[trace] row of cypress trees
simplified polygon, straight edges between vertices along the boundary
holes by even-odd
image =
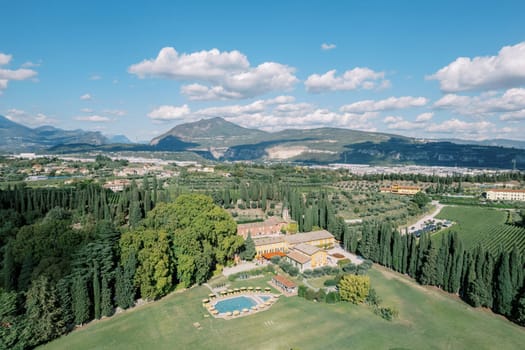
[[[455,293],[472,306],[490,308],[496,313],[501,314],[521,325],[525,325],[525,255],[515,247],[510,253],[502,249],[494,255],[480,245],[472,250],[466,250],[456,233],[449,233],[442,236],[441,242],[437,243],[427,234],[422,235],[419,239],[412,235],[402,235],[387,221],[365,222],[362,229],[361,238],[357,246],[357,252],[366,258],[401,273],[409,275],[423,285],[430,285],[438,287],[450,293]]]

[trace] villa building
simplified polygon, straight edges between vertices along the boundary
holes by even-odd
[[[289,295],[293,295],[297,293],[297,286],[295,283],[280,275],[275,275],[272,279],[271,283],[284,292]]]
[[[326,251],[319,248],[315,246],[304,243],[301,243],[296,245],[290,250],[286,256],[286,260],[296,267],[301,271],[303,271],[306,269],[313,269],[327,265],[327,255]]]
[[[287,249],[290,249],[299,244],[305,243],[309,245],[314,246],[325,249],[328,249],[333,247],[335,243],[335,238],[331,233],[326,230],[317,230],[319,231],[314,231],[302,233],[298,233],[293,235],[287,235],[284,237],[286,244]]]
[[[417,186],[405,186],[397,184],[394,184],[389,187],[384,187],[380,188],[380,192],[384,193],[388,193],[404,195],[413,195],[421,191],[421,187]]]
[[[286,243],[283,235],[279,236],[273,237],[272,236],[255,238],[253,239],[256,251],[256,258],[260,258],[264,254],[279,252],[284,253],[286,250],[287,252]]]
[[[490,189],[486,191],[486,198],[490,200],[495,200],[516,201],[525,201],[525,190],[521,189]]]
[[[260,236],[264,236],[280,234],[282,229],[287,223],[286,221],[278,217],[273,216],[262,222],[258,222],[242,224],[237,225],[237,234],[242,236],[245,240],[250,232],[252,238]]]
[[[331,233],[325,230],[315,231],[290,235],[286,235],[262,237],[257,237],[253,239],[255,246],[257,259],[270,256],[278,255],[285,258],[288,261],[301,270],[320,267],[327,265],[327,254],[325,250],[332,248],[335,244],[335,238]]]

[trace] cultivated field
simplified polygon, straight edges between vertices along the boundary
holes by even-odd
[[[525,228],[517,226],[504,224],[507,218],[507,212],[500,210],[475,207],[455,206],[446,206],[436,218],[452,220],[457,223],[453,226],[433,236],[437,243],[444,232],[453,231],[458,232],[467,249],[473,248],[480,244],[485,248],[493,252],[497,251],[501,247],[507,250],[512,250],[514,243],[521,251],[525,251]]]
[[[343,303],[332,305],[307,301],[298,297],[282,298],[268,311],[228,321],[204,317],[205,313],[200,300],[208,295],[209,290],[202,286],[180,293],[173,294],[162,300],[105,320],[95,322],[43,347],[43,349],[271,349],[470,349],[519,349],[525,344],[525,329],[489,312],[474,309],[450,296],[436,290],[419,286],[405,277],[381,268],[370,270],[373,286],[384,301],[383,305],[393,305],[400,310],[400,317],[392,322],[388,322],[373,314],[368,307]],[[244,281],[243,284],[266,286],[267,277],[256,280]],[[193,322],[199,322],[203,328],[198,329],[193,326]]]

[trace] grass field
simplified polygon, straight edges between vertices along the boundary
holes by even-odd
[[[437,218],[442,219],[448,219],[457,223],[453,226],[434,235],[433,237],[439,245],[442,233],[453,231],[457,232],[468,250],[480,244],[485,248],[493,252],[497,251],[500,246],[507,250],[512,250],[514,243],[521,251],[525,251],[525,228],[505,224],[508,215],[506,211],[494,209],[476,207],[458,206],[448,206],[443,208]]]
[[[383,305],[394,305],[399,309],[400,317],[392,322],[388,322],[373,314],[368,307],[343,303],[332,305],[307,301],[298,297],[282,298],[269,310],[229,321],[204,317],[205,313],[200,301],[210,292],[202,286],[180,293],[172,294],[164,299],[118,315],[110,319],[94,322],[43,347],[43,349],[271,349],[476,349],[520,349],[525,343],[525,329],[483,310],[477,310],[439,291],[421,287],[404,277],[382,268],[377,268],[370,271],[373,286],[384,301]],[[261,287],[265,285],[266,278],[257,280]],[[193,327],[193,322],[200,322],[202,329]],[[256,280],[242,282],[256,286]]]

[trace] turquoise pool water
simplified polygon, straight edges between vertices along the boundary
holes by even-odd
[[[257,306],[257,302],[253,298],[245,296],[240,296],[232,298],[218,301],[215,305],[215,309],[219,311],[219,313],[232,312],[236,310],[241,311],[245,308],[249,309],[253,306]]]

